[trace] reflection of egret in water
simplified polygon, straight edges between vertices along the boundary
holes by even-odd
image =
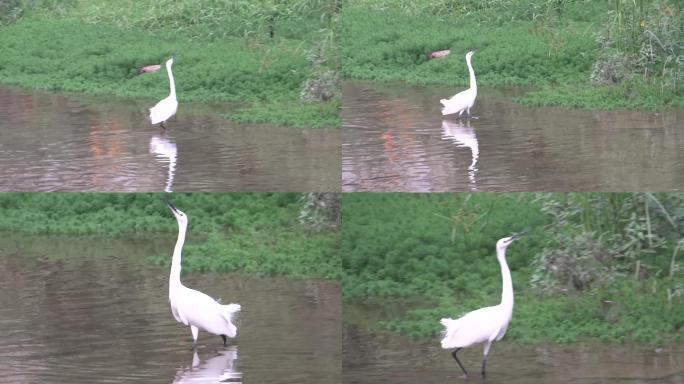
[[[235,363],[238,351],[236,346],[232,346],[224,350],[218,351],[218,355],[210,358],[201,362],[196,348],[194,349],[192,365],[178,371],[172,383],[242,383],[242,373],[235,370]]]
[[[149,150],[151,154],[154,154],[157,159],[164,163],[168,163],[168,171],[166,184],[164,190],[166,192],[172,192],[172,189],[176,166],[177,156],[177,146],[165,133],[161,135],[155,135],[150,139]]]
[[[442,124],[443,136],[446,139],[450,139],[460,147],[466,147],[470,149],[472,153],[472,161],[468,169],[468,175],[471,186],[471,190],[477,190],[475,177],[477,170],[476,166],[479,155],[479,150],[478,141],[475,132],[474,127],[472,127],[469,119],[465,124],[460,121],[451,121],[443,120]]]

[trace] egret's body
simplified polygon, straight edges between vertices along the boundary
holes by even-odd
[[[477,94],[477,88],[475,75],[471,63],[471,58],[475,51],[468,51],[466,55],[466,61],[469,73],[470,88],[455,95],[448,99],[441,99],[440,102],[443,105],[442,114],[446,115],[458,113],[460,117],[465,111],[470,118],[470,110],[474,105]]]
[[[199,329],[221,336],[225,346],[227,337],[235,338],[237,330],[233,322],[233,316],[242,309],[239,304],[232,304],[222,305],[209,296],[199,291],[185,287],[180,281],[181,263],[181,254],[187,227],[187,218],[184,213],[169,204],[170,208],[177,220],[179,227],[178,239],[174,250],[169,281],[169,298],[172,314],[177,321],[186,325],[190,326],[193,338],[193,345],[196,345]]]
[[[172,67],[174,59],[173,57],[166,61],[167,72],[169,79],[170,95],[160,101],[153,107],[149,109],[150,113],[149,117],[152,124],[161,124],[162,128],[165,128],[163,123],[176,114],[178,105],[176,94],[175,84],[172,71]]]
[[[513,304],[513,290],[511,276],[505,257],[506,248],[522,234],[515,234],[497,241],[497,258],[500,264],[503,282],[502,299],[499,305],[482,308],[468,313],[457,319],[445,318],[441,320],[441,324],[445,327],[444,336],[440,342],[443,349],[454,349],[452,355],[467,377],[467,372],[456,356],[457,352],[463,348],[482,343],[484,344],[484,358],[481,372],[484,377],[486,362],[492,342],[501,340],[504,336],[512,316]]]

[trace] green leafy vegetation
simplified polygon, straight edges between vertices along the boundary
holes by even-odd
[[[326,103],[316,103],[304,104],[296,102],[279,104],[277,105],[256,103],[244,108],[240,108],[231,113],[226,115],[226,117],[236,122],[249,123],[271,123],[301,127],[323,128],[328,127],[337,127],[341,126],[341,117],[339,113],[341,98],[334,101]]]
[[[358,194],[343,194],[344,230],[342,236],[343,293],[347,301],[389,302],[409,300],[404,315],[381,319],[376,326],[400,332],[417,338],[434,337],[441,329],[438,319],[445,317],[457,317],[479,307],[498,304],[501,292],[501,276],[493,245],[500,238],[529,227],[530,232],[508,249],[507,260],[512,271],[516,302],[508,337],[524,342],[596,340],[611,342],[671,343],[684,340],[684,272],[680,258],[684,245],[684,194],[628,194],[592,193],[564,194]]]
[[[543,87],[516,101],[531,105],[553,105],[605,109],[622,108],[651,110],[683,106],[684,92],[680,79],[684,62],[684,16],[684,10],[680,3],[664,0],[634,2],[618,0],[603,2],[576,0],[504,0],[480,2],[468,1],[430,0],[418,2],[351,0],[345,4],[343,22],[343,74],[346,78],[385,81],[405,81],[412,84],[426,84],[467,85],[468,75],[463,55],[471,48],[478,49],[473,61],[479,85],[488,86],[530,85]],[[429,52],[451,49],[451,55],[441,59],[427,60]]]
[[[239,102],[243,109],[227,116],[241,121],[270,122],[301,126],[338,126],[339,120],[337,107],[340,98],[339,81],[325,82],[326,98],[303,97],[302,93],[323,74],[335,73],[339,64],[339,54],[335,48],[338,8],[333,1],[300,0],[259,2],[216,0],[192,1],[131,1],[73,1],[64,2],[14,2],[15,16],[1,27],[0,42],[4,52],[0,59],[0,83],[56,91],[64,91],[158,100],[168,95],[168,83],[164,69],[154,74],[138,75],[138,67],[162,63],[173,54],[178,54],[173,69],[176,80],[179,101]],[[250,119],[246,115],[252,112],[258,114]],[[295,117],[279,112],[288,110]]]
[[[319,213],[310,212],[308,195],[288,193],[269,194],[261,193],[243,193],[215,194],[173,194],[173,203],[188,215],[189,222],[187,242],[184,249],[183,268],[187,271],[238,271],[257,274],[302,277],[339,278],[340,273],[339,240],[337,225],[312,227],[299,219],[303,212],[314,220]],[[30,194],[0,193],[0,230],[36,234],[142,236],[166,232],[170,239],[175,239],[178,225],[163,201],[169,195],[159,194],[91,194],[69,193]],[[169,254],[152,256],[151,262],[166,265],[170,263]]]

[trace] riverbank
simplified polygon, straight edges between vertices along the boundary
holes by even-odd
[[[515,101],[536,106],[558,106],[600,109],[662,110],[668,108],[684,108],[684,89],[681,85],[682,64],[676,59],[682,55],[681,48],[676,42],[682,39],[681,19],[674,20],[683,13],[681,6],[665,1],[646,1],[637,12],[617,25],[612,24],[615,17],[626,17],[623,13],[632,12],[629,3],[616,10],[613,2],[514,0],[495,1],[484,4],[465,2],[450,7],[434,0],[412,5],[381,1],[354,0],[345,4],[343,20],[343,74],[344,78],[380,81],[402,81],[412,84],[454,85],[456,92],[468,84],[468,71],[463,57],[470,48],[478,49],[472,60],[479,87],[523,85],[537,88]],[[430,52],[452,50],[448,57],[428,60]],[[662,54],[651,45],[652,36],[657,36],[664,46]],[[632,40],[618,40],[629,27]],[[641,51],[651,46],[648,56]]]
[[[275,8],[272,14],[256,5],[246,9],[224,1],[207,8],[193,2],[111,1],[98,2],[72,1],[55,5],[45,4],[35,8],[18,6],[19,18],[1,25],[0,43],[4,48],[0,63],[0,83],[36,89],[150,99],[150,106],[168,94],[168,80],[164,69],[152,74],[138,75],[138,69],[148,65],[161,64],[173,54],[177,56],[173,67],[181,113],[185,102],[233,102],[237,107],[226,112],[225,117],[242,122],[263,122],[304,127],[335,127],[340,125],[338,84],[332,81],[325,84],[325,95],[311,94],[308,84],[315,82],[324,74],[335,73],[338,59],[330,41],[335,35],[335,10],[314,5],[285,13],[286,9]],[[329,17],[322,17],[323,12],[331,12]]]
[[[680,194],[486,194],[356,194],[343,195],[344,230],[342,235],[343,291],[346,301],[355,305],[388,308],[377,312],[392,314],[375,322],[374,327],[394,331],[420,339],[437,337],[442,328],[438,321],[445,316],[455,318],[477,308],[498,304],[501,296],[501,275],[494,248],[497,239],[528,228],[529,233],[509,247],[507,255],[516,296],[516,306],[507,337],[522,342],[572,342],[588,340],[607,342],[672,343],[684,340],[682,299],[684,284],[675,250],[682,234],[678,227],[672,227],[664,212],[677,224],[680,219],[675,213],[682,205]]]
[[[296,278],[315,278],[336,279],[340,276],[339,237],[337,230],[321,227],[311,228],[302,217],[317,216],[316,212],[306,208],[306,195],[290,193],[245,193],[213,194],[197,193],[193,194],[174,194],[173,203],[188,215],[189,221],[187,242],[184,248],[183,269],[188,271],[244,272],[249,274],[275,276],[280,275]],[[0,195],[0,231],[28,234],[131,236],[159,235],[163,233],[174,242],[177,234],[177,222],[163,201],[168,195],[157,194],[55,193],[39,194],[5,193]],[[150,262],[167,266],[170,262],[169,254],[150,255]],[[319,222],[326,220],[319,217],[311,217]]]

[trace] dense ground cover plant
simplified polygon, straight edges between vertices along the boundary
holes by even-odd
[[[139,77],[136,70],[142,66],[161,63],[172,54],[177,54],[174,70],[176,77],[179,101],[235,102],[225,115],[239,121],[276,123],[300,126],[333,127],[339,125],[338,108],[340,95],[338,82],[326,82],[326,98],[300,100],[300,95],[309,83],[328,73],[336,73],[340,57],[329,40],[335,40],[339,9],[333,1],[301,0],[260,2],[216,0],[190,1],[112,1],[15,1],[12,10],[18,15],[1,27],[0,42],[4,48],[0,63],[0,83],[57,91],[67,91],[140,98],[159,99],[169,92],[165,71]],[[318,58],[315,67],[309,58],[313,51]]]
[[[478,2],[441,0],[414,2],[351,0],[344,6],[343,35],[349,37],[342,41],[344,62],[343,75],[348,78],[387,81],[400,80],[415,84],[467,85],[468,77],[463,57],[470,48],[479,48],[473,62],[480,86],[524,85],[540,87],[515,101],[530,105],[552,105],[606,109],[621,108],[653,110],[668,107],[684,107],[684,91],[680,79],[684,53],[684,30],[681,23],[682,5],[666,0],[657,0],[634,2],[618,0],[603,2],[576,0],[502,0]],[[452,55],[438,60],[428,60],[428,53],[450,48]],[[642,7],[641,17],[634,17],[630,7]]]
[[[299,220],[303,212],[309,212],[308,195],[289,193],[241,193],[219,194],[194,193],[190,194],[174,194],[172,202],[189,216],[188,241],[184,249],[183,268],[189,271],[238,271],[257,274],[308,277],[337,278],[340,273],[339,242],[337,225],[310,225]],[[166,194],[103,194],[60,193],[38,194],[0,193],[0,229],[10,236],[12,231],[33,234],[96,235],[129,237],[165,234],[173,241],[177,231],[177,224],[165,204]],[[150,255],[151,262],[167,265],[170,261],[169,255]],[[319,212],[319,223],[328,220],[324,213]]]

